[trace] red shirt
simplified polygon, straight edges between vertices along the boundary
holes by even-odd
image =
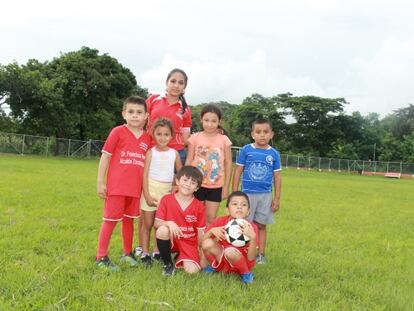
[[[206,233],[215,227],[221,227],[226,225],[232,218],[233,217],[227,216],[223,216],[215,219],[209,226],[205,231],[205,233]],[[245,219],[247,221],[252,225],[256,235],[256,245],[259,245],[259,237],[257,225]],[[249,244],[247,243],[245,246],[241,247],[237,247],[241,252],[242,254],[247,255],[248,248]],[[225,247],[230,246],[235,247],[225,239],[218,242]]]
[[[176,223],[183,233],[185,235],[180,239],[186,239],[192,242],[197,243],[197,229],[201,229],[205,228],[205,209],[203,203],[195,198],[185,210],[182,209],[175,197],[175,194],[167,194],[162,197],[159,204],[155,217],[155,219],[163,221],[172,221]]]
[[[137,139],[125,124],[112,129],[101,151],[111,155],[107,176],[107,195],[119,195],[139,198],[141,194],[142,188],[143,171],[145,158],[145,154],[151,141],[150,136],[145,132]]]
[[[168,145],[169,147],[177,150],[181,150],[185,148],[184,143],[181,137],[181,133],[190,133],[191,128],[192,124],[192,119],[190,107],[188,105],[183,115],[182,112],[182,106],[180,101],[174,104],[169,105],[166,97],[159,95],[155,94],[150,96],[146,101],[147,105],[147,109],[149,114],[148,126],[147,127],[149,133],[152,133],[152,125],[157,119],[162,117],[170,120],[173,126],[174,132],[175,134]],[[152,142],[152,146],[156,143]]]

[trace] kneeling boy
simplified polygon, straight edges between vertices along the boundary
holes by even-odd
[[[184,166],[177,174],[176,178],[177,192],[165,195],[161,199],[155,217],[155,222],[157,245],[162,259],[164,263],[164,269],[163,274],[167,276],[173,275],[175,271],[171,256],[171,252],[178,253],[175,264],[175,267],[182,267],[186,273],[197,273],[200,269],[200,261],[199,246],[201,242],[202,233],[205,228],[205,209],[203,204],[194,197],[193,193],[200,187],[203,178],[202,174],[196,167],[190,166]]]
[[[246,225],[241,228],[243,234],[251,239],[244,247],[238,247],[234,246],[227,241],[225,237],[225,225],[233,218],[239,218],[246,219],[249,213],[249,200],[246,194],[240,191],[235,191],[228,198],[226,206],[226,212],[227,216],[217,218],[206,230],[202,244],[202,248],[207,259],[212,265],[204,269],[205,272],[213,272],[234,273],[239,274],[243,283],[245,284],[253,282],[253,275],[251,271],[255,264],[258,233],[258,230],[256,225],[246,220]]]

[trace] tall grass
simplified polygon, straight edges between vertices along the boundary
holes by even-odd
[[[0,156],[0,310],[51,310],[62,309],[113,310],[117,309],[158,310],[414,310],[414,182],[410,180],[392,180],[381,177],[283,170],[283,186],[281,210],[276,217],[276,224],[268,227],[267,265],[255,266],[255,282],[247,288],[242,287],[237,276],[205,275],[188,276],[181,272],[168,280],[161,275],[161,265],[156,265],[147,270],[142,267],[123,269],[121,273],[109,274],[96,270],[94,264],[98,231],[101,223],[102,201],[97,198],[95,188],[97,161],[93,160]],[[122,249],[118,226],[111,241],[110,256],[117,263]]]

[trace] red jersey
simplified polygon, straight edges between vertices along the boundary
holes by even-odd
[[[101,151],[111,155],[107,176],[107,195],[116,195],[134,197],[140,198],[142,189],[143,171],[146,152],[151,141],[150,137],[145,131],[138,139],[125,124],[112,129]]]
[[[167,194],[162,197],[159,204],[155,217],[155,219],[162,221],[174,221],[178,226],[183,233],[183,237],[179,238],[188,240],[197,244],[197,229],[201,229],[205,228],[206,221],[205,220],[205,209],[203,203],[195,198],[185,210],[182,209],[175,197],[175,194]]]
[[[192,117],[190,108],[188,105],[184,113],[182,113],[182,105],[180,101],[174,104],[169,105],[166,97],[159,95],[155,94],[150,96],[146,101],[147,105],[147,109],[149,114],[148,126],[147,127],[149,133],[152,133],[152,125],[157,119],[161,118],[166,118],[170,120],[173,126],[174,132],[175,134],[168,145],[169,147],[177,150],[181,150],[185,148],[184,143],[181,137],[181,133],[190,133],[191,128],[192,124]],[[153,140],[152,145],[155,144]]]
[[[226,225],[232,218],[233,217],[227,216],[223,216],[215,219],[209,226],[205,231],[205,233],[206,233],[215,227],[221,227]],[[252,225],[256,235],[256,244],[259,245],[259,235],[257,225],[245,219],[247,221]],[[249,244],[247,243],[245,246],[241,247],[236,247],[243,255],[247,255],[248,248]],[[225,247],[225,248],[229,246],[234,247],[231,243],[224,239],[225,240],[223,240],[217,242]]]

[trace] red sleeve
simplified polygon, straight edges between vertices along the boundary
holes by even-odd
[[[155,218],[159,220],[164,221],[166,220],[166,201],[165,197],[167,196],[163,196],[160,201],[159,205],[156,212]]]
[[[209,225],[205,231],[205,233],[209,231],[213,228],[216,227],[220,227],[225,225],[223,223],[223,217],[218,217],[220,218],[217,218]],[[228,223],[226,222],[224,222],[224,223]]]
[[[118,143],[119,139],[119,127],[117,127],[113,129],[112,130],[108,136],[104,145],[102,149],[102,151],[112,155]]]
[[[158,94],[154,94],[150,96],[146,99],[147,108],[147,112],[150,114],[151,114],[153,107],[154,99],[160,96]]]
[[[198,219],[197,228],[205,228],[206,225],[205,210],[204,204],[202,202],[198,202],[199,205],[197,219]]]

